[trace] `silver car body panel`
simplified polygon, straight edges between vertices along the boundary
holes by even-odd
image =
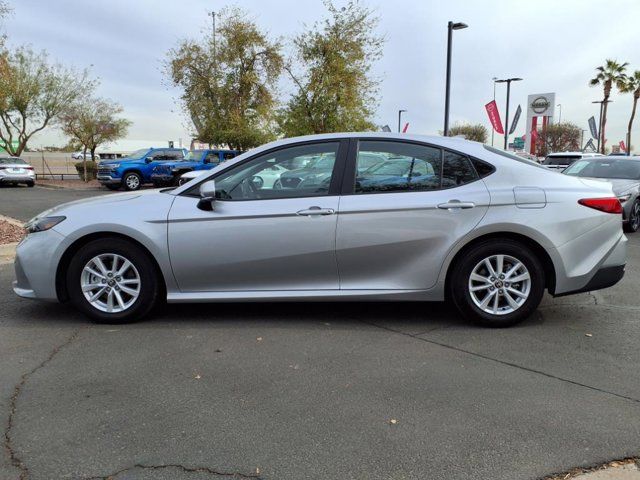
[[[485,235],[510,234],[526,236],[546,250],[555,270],[555,294],[582,289],[601,267],[625,265],[626,239],[621,230],[621,217],[578,205],[579,198],[612,197],[611,184],[565,176],[522,160],[514,160],[488,151],[480,144],[455,138],[370,133],[325,135],[282,140],[251,150],[170,191],[152,190],[103,196],[62,205],[40,215],[66,215],[67,219],[50,231],[31,234],[18,246],[16,294],[48,300],[57,299],[55,281],[57,266],[64,252],[76,241],[88,235],[114,233],[130,237],[145,247],[157,261],[166,284],[168,302],[283,300],[444,300],[447,271],[454,257],[470,242]],[[192,188],[263,151],[300,142],[336,138],[370,138],[422,142],[455,150],[494,165],[495,172],[482,179],[457,188],[426,192],[388,193],[232,202],[216,201],[213,212],[197,209],[198,197],[184,195]],[[295,213],[313,206],[336,210],[333,215],[307,217]],[[437,208],[456,201],[473,204],[473,208]]]

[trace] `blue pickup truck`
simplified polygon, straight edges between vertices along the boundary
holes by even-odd
[[[155,166],[168,162],[174,162],[183,159],[187,153],[187,149],[175,148],[146,148],[134,152],[130,155],[124,158],[112,161],[106,161],[100,162],[98,166],[97,177],[98,181],[103,185],[112,190],[116,190],[120,188],[131,191],[139,189],[143,184],[152,182],[151,176]]]
[[[209,150],[192,150],[181,160],[156,164],[151,175],[151,180],[155,186],[178,185],[182,174],[192,171],[209,170],[215,167],[221,163],[234,157],[240,154],[240,151],[232,150],[211,149]]]

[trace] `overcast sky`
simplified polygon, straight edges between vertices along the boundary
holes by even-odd
[[[488,126],[484,105],[493,98],[492,77],[523,77],[524,81],[512,85],[511,113],[519,103],[525,110],[527,94],[555,92],[557,103],[562,103],[562,117],[586,129],[588,117],[599,112],[590,101],[602,99],[602,89],[587,86],[595,68],[609,58],[630,62],[630,69],[640,69],[640,0],[634,0],[499,0],[397,1],[365,0],[366,4],[374,8],[381,18],[379,29],[387,38],[383,58],[375,66],[374,74],[382,79],[376,122],[396,129],[398,108],[408,109],[404,117],[412,133],[437,134],[443,127],[446,49],[446,26],[448,20],[465,22],[471,27],[454,33],[451,122],[481,122]],[[27,43],[38,49],[46,49],[55,60],[81,68],[91,66],[91,72],[101,80],[99,95],[114,99],[123,105],[126,117],[134,121],[128,139],[143,144],[182,138],[187,146],[191,134],[176,102],[177,91],[167,87],[161,68],[166,52],[182,38],[198,36],[212,22],[206,12],[231,4],[243,7],[274,37],[289,37],[325,15],[321,0],[240,0],[233,2],[194,0],[169,1],[137,0],[8,0],[15,11],[4,25],[10,45]],[[623,140],[631,108],[632,96],[614,93],[609,115],[607,136],[611,143]],[[32,146],[65,142],[59,135],[49,132],[39,136]],[[497,86],[497,101],[504,119],[505,87]],[[516,133],[523,135],[525,121],[522,117]],[[640,119],[633,134],[640,139]],[[346,2],[335,0],[337,6]]]

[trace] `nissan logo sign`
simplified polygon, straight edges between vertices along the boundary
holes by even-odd
[[[550,103],[548,99],[542,96],[537,98],[531,103],[531,107],[534,112],[538,114],[542,114],[543,113],[550,107]]]

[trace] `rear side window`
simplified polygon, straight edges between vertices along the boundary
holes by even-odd
[[[486,162],[476,159],[472,159],[471,161],[474,167],[480,178],[484,178],[493,173],[495,169],[492,165]]]
[[[384,141],[360,141],[358,151],[356,166],[355,194],[422,191],[438,190],[441,184],[442,156],[439,148],[407,143]],[[367,166],[372,158],[380,160],[371,166]]]
[[[463,185],[474,181],[479,178],[468,157],[453,152],[445,151],[444,154],[444,162],[442,178],[442,188],[451,188]]]

